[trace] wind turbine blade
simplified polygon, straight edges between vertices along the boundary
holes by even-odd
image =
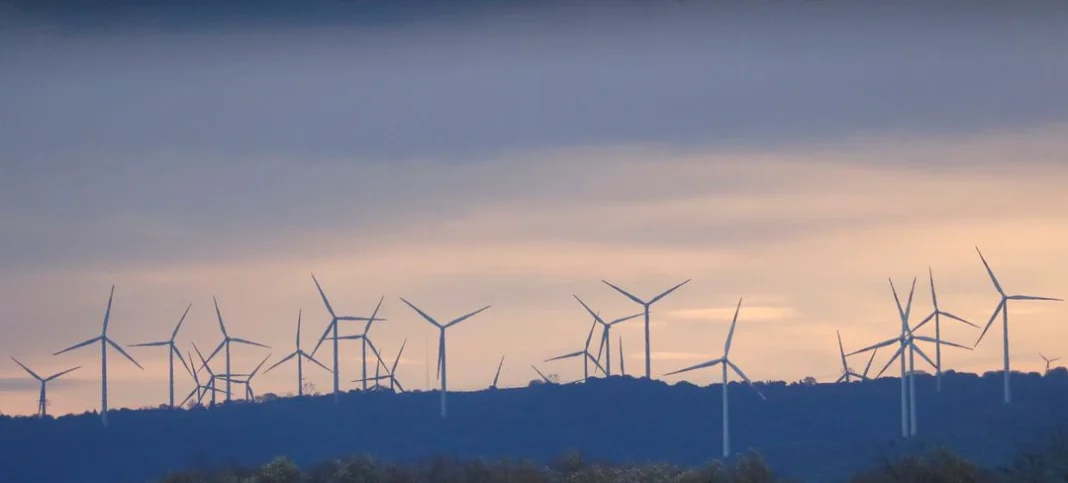
[[[933,277],[933,270],[929,265],[929,274],[930,286],[932,298],[932,302],[935,312],[938,312],[938,303],[935,288],[935,283]]]
[[[44,380],[46,382],[51,381],[71,372],[72,372],[80,368],[81,368],[81,366],[77,366],[70,369],[54,374],[50,376]]]
[[[740,298],[734,316],[733,316],[731,325],[725,345],[724,354],[724,359],[728,356],[734,333],[736,326],[737,319],[742,301],[742,298]]]
[[[103,324],[102,336],[106,335],[109,323],[110,315],[115,287],[115,285],[112,285],[107,306],[104,319]]]
[[[189,369],[187,363],[185,359],[175,345],[172,343],[169,348],[170,351],[174,353],[182,364],[186,366],[187,372]]]
[[[691,281],[691,279],[687,279],[687,280],[679,284],[656,296],[647,303],[651,305],[655,303],[668,295],[679,288]]]
[[[377,316],[384,301],[384,295],[382,295],[366,325],[364,331],[364,335],[366,335],[374,321],[378,320]]]
[[[924,353],[922,349],[918,346],[914,344],[910,344],[913,350],[917,353],[933,368],[937,370],[938,369],[938,365]]]
[[[456,319],[444,325],[447,328],[453,326],[478,314],[490,308],[492,306],[488,305],[487,306]]]
[[[159,346],[163,346],[170,345],[171,341],[169,340],[167,341],[150,342],[146,343],[132,344],[128,345],[128,347],[140,347]]]
[[[385,367],[384,363],[382,360],[381,355],[377,348],[369,338],[365,337],[364,338],[369,348],[371,348],[372,352],[379,364]]]
[[[626,321],[639,317],[643,316],[645,312],[642,312],[614,320],[611,322],[607,324],[609,325],[613,325]]]
[[[296,349],[299,351],[301,347],[300,341],[301,333],[302,313],[302,309],[298,309],[298,321],[295,339]]]
[[[893,338],[864,348],[845,355],[848,356],[847,357],[883,347],[896,343],[899,343],[901,339],[899,338]]]
[[[601,281],[636,303],[643,306],[647,305],[645,302],[638,298],[621,288],[609,282],[603,280]]]
[[[349,335],[337,336],[338,340],[355,340],[364,339],[365,337],[364,335],[360,334],[352,334],[354,335]]]
[[[105,341],[115,349],[118,351],[134,364],[138,367],[143,370],[144,368],[136,361],[119,345],[109,338],[105,338]]]
[[[599,362],[605,353],[608,345],[609,330],[607,324],[602,331],[601,340],[599,345],[598,354],[596,359],[599,367],[604,367],[599,364]]]
[[[974,346],[977,346],[981,341],[989,329],[996,320],[997,317],[1004,308],[1007,300],[1003,298],[996,308],[994,312],[976,342]]]
[[[503,366],[503,363],[505,358],[506,357],[502,356],[495,374],[495,376],[493,380],[493,387],[496,387],[498,383],[500,373]]]
[[[1063,301],[1062,299],[1047,297],[1032,296],[1022,295],[1015,295],[1007,297],[1011,300],[1021,300],[1044,301]]]
[[[531,366],[546,383],[552,384],[552,381],[548,378],[539,370],[532,364]]]
[[[840,334],[840,331],[836,330],[837,337],[840,350],[840,355],[842,364],[844,370],[848,371],[848,366],[845,353]]]
[[[742,378],[746,383],[750,387],[764,400],[767,398],[753,385],[751,380],[743,373],[739,367],[729,360],[725,360],[726,364],[730,366],[738,376]]]
[[[183,323],[191,308],[192,304],[190,303],[185,311],[181,317],[172,334],[171,341],[175,339]]]
[[[218,303],[217,298],[213,296],[213,300],[217,316],[221,331],[224,337],[224,338],[228,338],[228,334],[226,330]]]
[[[665,376],[673,375],[690,371],[703,368],[715,366],[715,365],[725,361],[722,357],[717,359],[705,362],[688,367],[678,370],[664,374]]]
[[[417,307],[402,297],[398,298],[407,305],[414,310],[420,315],[427,321],[437,327],[444,327],[434,319]]]
[[[57,355],[76,349],[80,348],[99,341],[102,339],[102,336],[98,336],[93,338],[77,344],[55,353],[52,355]]]
[[[396,357],[390,369],[389,373],[392,375],[394,374],[406,346],[407,339],[404,339]]]
[[[901,346],[894,354],[889,360],[885,366],[876,374],[876,379],[882,376],[882,375],[898,357],[904,357],[903,353],[905,349],[905,346]]]
[[[310,355],[302,351],[299,354],[307,360],[315,364],[329,372],[332,373],[334,372],[332,370]]]
[[[230,338],[231,342],[239,343],[261,347],[270,349],[270,346],[269,346],[256,342],[240,338]]]
[[[258,372],[269,358],[270,358],[271,354],[268,354],[255,368],[249,375],[248,373],[248,379],[251,380]]]
[[[606,369],[600,364],[598,359],[593,358],[593,357],[587,350],[582,353],[595,364],[595,368],[603,373],[607,374]],[[621,371],[622,369],[622,363],[623,361],[621,357],[620,361],[621,365]]]
[[[278,366],[299,355],[301,352],[293,352],[275,363],[266,370],[265,369],[265,374],[269,373],[272,370]]]
[[[594,332],[597,325],[597,321],[595,320],[591,323],[591,327],[588,334],[584,347],[587,351],[591,343]]]
[[[213,351],[205,361],[201,355],[201,357],[205,365],[212,360],[224,348],[226,344],[225,338]],[[196,349],[195,343],[193,348]],[[205,368],[202,365],[201,369]],[[199,349],[198,352],[199,355]]]
[[[985,258],[977,246],[975,247],[988,274],[995,287],[1000,294],[1004,296],[1005,294],[1002,288],[996,278],[991,268],[985,259]]]
[[[896,291],[896,288],[891,278],[888,278],[890,284],[897,308],[899,315],[899,317],[904,318],[904,310],[901,304],[900,299]]]
[[[586,351],[580,351],[571,353],[551,358],[545,360],[542,362],[547,362],[559,360],[576,357],[586,354]]]
[[[336,318],[336,315],[323,290],[321,286],[314,275],[315,274],[311,274],[311,275],[321,297],[328,312],[332,317]]]
[[[626,376],[625,365],[625,360],[623,346],[622,336],[620,334],[619,339],[619,362],[621,375]]]
[[[864,372],[862,376],[861,375],[862,379],[867,380],[870,368],[877,353],[879,349],[875,349],[872,353],[867,364],[866,364]]]
[[[207,370],[210,375],[214,376],[214,373],[208,365],[208,361],[211,358],[205,359],[203,355],[195,343],[191,343],[194,349],[202,363],[200,370]],[[213,355],[219,351],[222,347],[224,343],[221,343],[219,346],[212,354]]]
[[[847,373],[843,373],[837,380],[836,378],[835,384],[838,384],[843,382],[850,373],[849,372],[845,372]]]
[[[913,339],[938,344],[945,345],[968,350],[973,350],[973,348],[962,345],[944,340],[941,340],[925,336],[913,336]]]
[[[38,380],[40,381],[44,381],[44,379],[19,361],[13,357],[11,359],[15,362],[33,377]]]
[[[979,328],[978,326],[966,320],[951,313],[940,311],[939,313],[943,316],[966,324],[975,328]]]
[[[318,341],[316,345],[311,354],[313,357],[317,351],[330,334],[330,333],[336,323],[337,323],[335,319],[327,326],[322,336]]]
[[[910,332],[914,332],[920,329],[930,321],[934,319],[940,312],[932,312],[910,330]]]
[[[436,376],[436,380],[440,380],[442,362],[445,345],[445,334],[444,329],[441,329],[439,337],[439,348],[437,361]]]
[[[594,312],[585,302],[580,299],[577,295],[573,294],[573,296],[585,309],[590,315],[594,317],[595,321],[603,325],[607,325],[604,320],[600,318],[598,313]]]
[[[910,317],[912,305],[917,279],[918,278],[914,277],[911,287],[903,318],[907,322],[908,318]]]

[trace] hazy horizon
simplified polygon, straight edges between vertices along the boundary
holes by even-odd
[[[196,31],[125,25],[108,31],[1,21],[0,124],[0,355],[14,356],[41,375],[84,366],[48,388],[54,414],[99,409],[99,353],[89,347],[55,357],[49,354],[99,334],[109,288],[117,285],[109,335],[122,345],[166,339],[188,303],[194,305],[178,337],[182,348],[213,349],[221,337],[210,298],[217,296],[230,334],[271,345],[272,350],[234,346],[234,372],[245,372],[271,352],[269,364],[292,352],[297,310],[303,310],[303,347],[310,351],[330,320],[309,275],[315,273],[339,315],[368,315],[384,294],[383,318],[370,335],[388,361],[408,338],[398,375],[408,389],[425,389],[427,359],[433,372],[437,331],[399,301],[401,295],[439,319],[450,319],[489,304],[494,307],[448,332],[450,391],[487,387],[503,354],[502,386],[524,385],[536,376],[529,364],[569,381],[581,375],[581,361],[540,362],[581,348],[591,321],[572,293],[613,319],[641,309],[600,282],[603,278],[646,298],[691,277],[693,281],[653,307],[653,376],[720,356],[735,303],[744,298],[731,356],[753,380],[837,379],[840,367],[835,330],[841,330],[847,351],[896,336],[897,324],[888,276],[903,293],[918,276],[913,322],[931,311],[926,270],[933,268],[941,307],[983,327],[999,300],[974,248],[978,244],[1007,292],[1066,298],[1068,262],[1058,249],[1068,245],[1068,97],[1057,95],[1068,82],[1068,6],[977,9],[966,14],[917,6],[849,7],[832,4],[693,12],[689,3],[637,7],[609,16],[603,8],[493,11],[445,22],[402,22],[381,26],[221,27]],[[1066,303],[1021,301],[1010,308],[1013,370],[1041,371],[1044,355],[1065,357]],[[166,350],[130,348],[144,371],[109,353],[110,407],[154,406],[167,401]],[[11,361],[0,365],[0,412],[29,415],[36,406],[38,383]],[[945,368],[975,372],[1002,369],[999,323],[973,352],[944,348]],[[613,328],[613,365],[623,336],[629,375],[644,372],[641,320]],[[254,381],[257,394],[294,392],[295,366],[288,363]],[[352,342],[342,354],[342,389],[357,388],[360,347]],[[943,338],[971,346],[980,331],[944,319]],[[331,390],[331,375],[309,364],[304,373],[324,394]],[[716,382],[717,373],[701,371],[664,381]],[[192,383],[179,367],[175,395],[184,398]],[[879,369],[893,351],[885,350],[872,366]],[[329,344],[316,357],[329,366]]]

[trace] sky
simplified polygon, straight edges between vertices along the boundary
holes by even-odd
[[[156,28],[134,21],[106,31],[88,31],[5,11],[0,44],[0,176],[0,351],[44,374],[84,366],[49,387],[53,414],[99,408],[98,349],[49,354],[99,334],[110,286],[117,285],[108,335],[123,345],[166,339],[188,304],[193,306],[177,338],[182,350],[214,348],[221,338],[211,299],[217,297],[230,334],[270,345],[271,349],[234,346],[234,372],[247,372],[269,353],[269,364],[293,351],[298,309],[302,311],[304,348],[309,351],[330,320],[310,276],[314,272],[339,314],[367,316],[386,297],[371,338],[390,361],[407,339],[397,376],[411,390],[432,386],[437,331],[397,299],[404,297],[443,322],[490,304],[492,308],[448,330],[449,389],[474,390],[488,386],[502,354],[501,386],[520,386],[537,377],[530,365],[569,381],[581,377],[581,361],[541,362],[582,348],[591,320],[572,295],[576,294],[609,319],[642,311],[602,282],[602,278],[648,298],[688,278],[693,281],[652,307],[652,374],[668,382],[712,383],[716,370],[662,378],[663,373],[720,356],[735,304],[744,296],[731,357],[754,380],[836,379],[840,372],[835,330],[850,350],[896,336],[899,325],[888,278],[903,296],[918,276],[913,322],[931,311],[928,269],[933,271],[942,308],[984,326],[999,299],[974,248],[979,245],[1007,292],[1068,298],[1068,193],[1068,96],[1068,6],[981,6],[967,11],[913,6],[858,7],[832,2],[790,7],[715,8],[683,3],[496,10],[392,24]],[[1068,355],[1068,303],[1036,302],[1010,306],[1013,369],[1041,371],[1041,357]],[[130,348],[144,371],[109,353],[110,407],[155,406],[167,400],[167,352],[159,348]],[[27,414],[35,410],[38,385],[11,361],[0,365],[0,413]],[[944,368],[974,372],[1001,369],[1001,326],[996,324],[974,351],[944,349]],[[642,322],[635,320],[616,325],[631,375],[644,366]],[[256,378],[257,393],[295,391],[295,366],[288,364]],[[342,389],[359,377],[358,343],[342,344]],[[946,320],[944,339],[972,346],[980,331]],[[330,391],[331,375],[307,365],[304,374],[323,392]],[[179,372],[176,393],[183,398],[192,382]],[[358,333],[363,324],[343,322],[342,333]],[[316,355],[329,366],[328,346]]]

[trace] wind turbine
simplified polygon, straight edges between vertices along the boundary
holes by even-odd
[[[1001,296],[1001,300],[975,344],[977,346],[987,331],[993,324],[1000,312],[1003,318],[1004,378],[1004,402],[1007,404],[1011,402],[1010,371],[1009,340],[1008,317],[1008,304],[1009,300],[1030,300],[1053,301],[1063,301],[1062,299],[1022,295],[1007,295],[1002,288],[989,265],[977,247],[976,249],[993,284]]]
[[[901,373],[902,432],[902,437],[916,436],[917,430],[915,392],[915,354],[917,353],[934,368],[935,364],[915,342],[921,341],[950,346],[970,350],[971,348],[958,344],[925,336],[914,335],[914,330],[909,327],[909,321],[916,282],[915,277],[904,309],[891,279],[890,283],[901,322],[901,331],[899,336],[856,351],[846,355],[849,356],[891,345],[897,343],[899,348],[876,377],[881,376],[890,366],[896,360],[900,359]]]
[[[306,359],[331,373],[332,371],[313,357],[301,349],[300,339],[301,333],[301,323],[302,311],[298,309],[298,320],[296,336],[296,350],[271,366],[265,372],[265,374],[282,364],[295,357],[297,362],[298,396],[303,396],[303,387],[304,383],[303,372],[303,360]]]
[[[414,310],[428,322],[439,329],[439,352],[437,373],[441,382],[441,416],[446,418],[447,412],[446,398],[447,390],[447,372],[446,343],[446,329],[453,326],[490,308],[490,305],[455,319],[445,324],[441,324],[421,310],[402,297],[399,299]]]
[[[498,383],[501,370],[502,369],[505,356],[502,356],[494,377],[492,385],[489,387],[492,389],[498,389]]]
[[[547,362],[576,357],[583,357],[583,382],[589,378],[589,362],[593,361],[597,369],[599,369],[607,375],[607,371],[602,367],[594,356],[588,351],[591,343],[593,334],[597,324],[596,319],[591,325],[583,350],[562,355],[547,359],[543,362]]]
[[[205,388],[210,387],[211,391],[211,399],[210,403],[213,407],[216,403],[216,393],[223,391],[217,389],[216,384],[218,377],[211,369],[208,362],[194,342],[193,347],[198,357],[202,363],[201,369],[206,370],[209,376],[208,382]],[[196,375],[200,370],[195,370],[193,375],[195,380],[198,380]],[[200,399],[203,399],[203,393],[201,393]]]
[[[170,339],[163,341],[143,343],[130,345],[131,347],[167,346],[169,354],[169,404],[171,408],[175,408],[174,399],[174,359],[175,354],[183,364],[187,364],[175,343],[176,337],[191,307],[190,303],[173,331]]]
[[[610,322],[606,322],[599,317],[599,313],[595,312],[583,301],[576,295],[572,295],[587,311],[594,319],[596,323],[600,323],[603,329],[600,346],[597,359],[598,364],[603,350],[608,349],[604,352],[606,362],[602,369],[607,377],[611,377],[611,359],[610,330],[613,325],[635,318],[641,315],[640,313],[614,320]]]
[[[978,329],[978,326],[962,318],[940,309],[938,303],[933,276],[933,272],[929,266],[930,283],[933,307],[933,312],[920,322],[913,330],[917,330],[929,321],[933,319],[935,324],[936,356],[935,360],[936,370],[936,391],[941,393],[942,383],[941,352],[940,317],[944,316]]]
[[[101,335],[77,344],[55,353],[52,355],[57,355],[92,344],[99,341],[101,349],[102,398],[101,409],[101,417],[103,425],[107,427],[107,346],[110,345],[124,356],[139,368],[143,370],[143,367],[138,363],[112,339],[108,337],[107,332],[115,286],[113,285],[111,289],[103,323],[103,327]]]
[[[397,388],[402,392],[405,390],[396,377],[395,372],[406,345],[407,339],[405,339],[402,344],[395,359],[390,367],[386,367],[384,362],[379,358],[379,362],[376,366],[376,374],[371,380],[375,381],[374,387],[370,388],[374,390],[386,389],[378,383],[383,379],[389,379],[389,390],[396,392]],[[379,368],[383,368],[387,371],[386,375],[380,375]],[[366,379],[358,379],[350,382],[361,382],[366,381]],[[375,350],[376,357],[378,355],[377,350]]]
[[[231,343],[233,342],[270,349],[269,346],[249,340],[229,336],[224,323],[219,306],[215,297],[213,297],[216,312],[220,328],[223,335],[223,339],[213,352],[208,356],[207,361],[211,361],[219,352],[225,348],[225,375],[226,385],[225,392],[226,396],[225,400],[230,402],[231,398],[231,364]]]
[[[766,400],[765,396],[757,389],[739,367],[729,360],[729,352],[742,300],[740,297],[724,347],[724,353],[723,357],[702,363],[665,374],[667,376],[722,364],[723,430],[723,458],[729,457],[730,453],[729,424],[728,379],[728,366],[751,387],[762,399]]]
[[[840,332],[836,331],[837,334],[843,373],[835,382],[836,384],[844,382],[849,383],[852,377],[855,377],[861,380],[867,380],[867,367],[864,374],[857,374],[848,366],[846,356],[842,342]],[[874,359],[874,351],[871,358]],[[871,362],[869,360],[869,368]]]
[[[331,317],[331,321],[313,350],[312,355],[313,357],[318,349],[328,336],[332,339],[333,345],[333,386],[334,402],[337,403],[340,397],[339,378],[338,321],[361,321],[370,322],[376,320],[384,321],[386,319],[377,319],[373,316],[369,318],[362,317],[342,316],[337,315],[329,302],[327,297],[321,286],[313,274],[312,277],[327,310]],[[381,299],[379,305],[381,305]]]
[[[226,379],[228,383],[232,382],[246,385],[245,386],[245,399],[248,401],[253,401],[255,395],[251,385],[251,381],[269,358],[272,354],[268,354],[253,370],[253,371],[247,374],[232,374],[220,375],[220,377]],[[239,378],[244,375],[244,379]]]
[[[43,418],[48,414],[46,409],[47,403],[46,393],[47,383],[60,377],[81,367],[79,366],[54,374],[45,378],[43,378],[16,359],[12,357],[12,360],[41,383],[37,416]]]
[[[650,338],[650,306],[690,281],[689,279],[646,301],[644,301],[631,294],[623,289],[604,280],[602,281],[636,303],[643,306],[645,323],[644,325],[645,337],[645,379],[651,379],[651,361]]]
[[[197,398],[197,404],[201,404],[206,391],[213,391],[213,405],[214,403],[214,393],[221,391],[214,386],[215,376],[210,377],[208,384],[202,384],[198,376],[199,370],[191,370],[188,365],[183,364],[187,371],[194,380],[195,386],[180,405],[185,406],[195,395]],[[193,361],[192,353],[186,353],[191,361]]]
[[[376,359],[376,366],[384,363],[379,352],[370,339],[368,334],[372,325],[375,320],[386,320],[376,318],[378,312],[384,299],[384,295],[376,307],[369,321],[367,321],[361,334],[341,336],[337,339],[344,340],[361,340],[362,378],[351,382],[362,382],[362,390],[368,390],[367,381],[372,379],[367,378],[367,369],[366,365],[367,357],[367,348],[370,346]]]
[[[1051,363],[1060,360],[1060,358],[1058,357],[1052,358],[1048,358],[1045,356],[1041,354],[1039,354],[1041,358],[1045,361],[1045,370],[1044,375],[1048,374],[1050,370],[1050,367]]]

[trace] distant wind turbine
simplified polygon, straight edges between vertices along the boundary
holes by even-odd
[[[428,322],[439,329],[439,339],[438,366],[437,373],[441,382],[441,416],[446,418],[447,414],[446,396],[447,394],[447,369],[446,346],[446,329],[472,317],[490,308],[489,305],[444,324],[440,323],[407,300],[402,297],[399,299],[414,310]]]
[[[175,343],[176,337],[191,307],[190,303],[173,331],[170,339],[162,341],[129,345],[131,347],[167,346],[169,355],[169,407],[175,408],[174,397],[174,358],[176,355],[183,364],[187,364]]]
[[[851,382],[851,378],[855,377],[860,380],[867,380],[867,368],[864,374],[856,374],[848,365],[841,337],[840,332],[836,331],[837,334],[843,373],[836,381],[836,383],[846,382],[847,383]],[[871,358],[874,359],[874,351]]]
[[[492,384],[490,387],[492,389],[498,389],[498,384],[499,378],[505,357],[502,356],[494,377]]]
[[[1000,312],[1002,316],[1003,327],[1004,389],[1004,402],[1008,405],[1011,401],[1010,372],[1009,339],[1008,316],[1008,301],[1014,300],[1064,301],[1062,299],[1024,295],[1007,295],[1002,288],[989,265],[977,247],[976,249],[993,284],[1002,298],[975,344],[976,347],[993,324]]]
[[[84,341],[55,353],[52,355],[57,355],[92,344],[99,341],[101,349],[101,386],[102,392],[101,415],[102,423],[106,428],[107,424],[108,401],[107,398],[107,346],[110,345],[124,356],[139,368],[143,370],[143,367],[138,363],[115,341],[108,337],[107,332],[115,287],[113,284],[104,317],[102,333],[100,336]]]
[[[611,327],[619,323],[641,316],[641,313],[617,319],[610,322],[606,322],[582,300],[578,296],[573,294],[573,296],[585,309],[594,318],[595,322],[600,324],[603,328],[600,346],[597,359],[599,364],[599,358],[603,352],[605,355],[605,363],[602,369],[607,377],[611,377],[611,347],[610,345]]]
[[[180,404],[184,407],[195,395],[197,404],[201,404],[207,391],[212,391],[213,395],[217,392],[221,392],[214,384],[215,379],[212,375],[207,384],[202,383],[198,377],[199,369],[193,370],[187,365],[183,364],[186,370],[194,380],[195,387]],[[191,363],[194,360],[191,353],[187,353]],[[214,405],[214,396],[213,403]]]
[[[298,309],[298,322],[295,343],[296,350],[274,364],[267,369],[264,373],[268,373],[275,368],[291,359],[296,358],[297,366],[297,382],[298,396],[303,396],[303,388],[304,384],[303,371],[303,360],[305,359],[321,367],[331,373],[332,371],[309,354],[302,350],[300,341],[301,333],[301,321],[302,311]]]
[[[200,370],[206,370],[208,373],[208,382],[203,389],[211,389],[211,398],[210,403],[212,407],[216,404],[216,393],[225,391],[217,389],[217,383],[218,377],[210,367],[209,362],[203,355],[194,342],[193,344],[193,348],[202,364]],[[196,375],[200,371],[198,370],[193,371],[194,379],[198,379]],[[203,398],[203,394],[202,392],[197,402]]]
[[[353,335],[339,336],[338,340],[360,340],[361,344],[361,350],[362,378],[351,382],[362,382],[362,390],[367,390],[367,380],[376,380],[367,377],[367,348],[370,347],[376,360],[376,366],[384,363],[379,352],[369,337],[369,331],[374,321],[379,320],[386,320],[377,318],[378,313],[384,299],[384,295],[376,307],[369,321],[366,322],[362,333]]]
[[[378,358],[379,363],[376,366],[376,373],[374,377],[369,379],[375,381],[374,387],[370,389],[387,389],[383,386],[379,382],[384,379],[389,380],[389,385],[388,390],[396,392],[398,391],[403,392],[404,388],[396,377],[396,370],[402,355],[406,346],[407,339],[405,339],[402,344],[395,359],[390,367],[386,367],[384,361]],[[378,367],[386,370],[386,375],[380,375]],[[368,379],[359,379],[350,382],[363,382]],[[376,358],[378,355],[377,350],[375,350]]]
[[[255,397],[255,394],[250,383],[268,359],[270,358],[271,354],[268,354],[249,374],[234,374],[220,375],[220,377],[225,379],[228,383],[232,382],[245,385],[245,400],[249,401],[253,401]]]
[[[213,352],[208,356],[207,361],[211,361],[219,352],[225,349],[225,372],[226,388],[225,386],[226,402],[231,400],[231,368],[231,343],[236,343],[250,345],[270,349],[269,346],[249,340],[229,336],[222,317],[217,300],[214,296],[213,299],[216,312],[223,339]]]
[[[37,416],[41,418],[47,416],[47,383],[75,370],[79,369],[82,366],[78,366],[43,378],[16,359],[12,356],[12,360],[41,383],[40,388],[38,411]]]
[[[643,306],[644,311],[645,353],[645,379],[651,379],[651,360],[650,337],[650,307],[655,303],[682,286],[692,280],[689,279],[663,292],[647,301],[643,301],[625,290],[604,280],[601,281],[608,285],[636,303]]]
[[[1044,375],[1049,373],[1051,363],[1052,363],[1057,361],[1061,359],[1058,357],[1052,358],[1048,358],[1045,356],[1041,354],[1039,354],[1041,358],[1045,361],[1045,368]]]
[[[942,383],[941,344],[940,325],[940,317],[944,316],[978,329],[978,326],[962,318],[940,309],[938,303],[933,276],[933,272],[929,266],[930,286],[931,290],[933,309],[932,313],[920,322],[912,331],[918,330],[929,321],[933,319],[935,323],[936,357],[935,359],[936,379],[936,391],[941,393]]]
[[[327,310],[331,317],[331,321],[310,355],[314,356],[321,345],[329,336],[333,343],[333,363],[332,367],[333,377],[333,391],[335,404],[339,401],[340,393],[339,376],[338,325],[338,321],[361,321],[370,322],[374,320],[379,320],[383,321],[386,319],[376,319],[373,315],[371,318],[346,316],[338,316],[334,310],[321,286],[313,274],[311,275],[315,284]]]
[[[724,348],[724,353],[723,357],[665,374],[665,376],[677,374],[708,367],[712,367],[718,364],[722,364],[723,430],[723,458],[729,457],[730,453],[728,385],[728,366],[752,388],[761,398],[766,400],[765,396],[757,389],[739,367],[729,360],[729,353],[742,301],[741,297],[735,312]]]
[[[543,362],[547,362],[571,358],[578,357],[583,357],[583,381],[588,380],[589,376],[589,362],[592,360],[598,370],[599,369],[607,375],[607,372],[601,366],[595,357],[588,351],[592,340],[593,334],[597,324],[596,319],[591,325],[583,350],[570,353],[548,359]]]

